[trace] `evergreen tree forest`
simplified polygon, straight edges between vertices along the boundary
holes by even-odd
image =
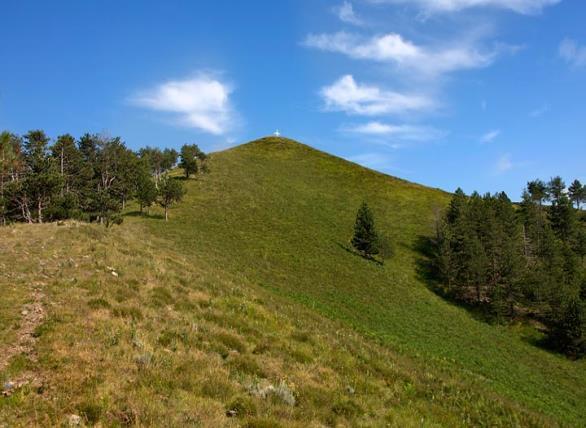
[[[177,164],[178,154],[175,150],[146,147],[134,152],[126,147],[120,138],[87,133],[78,139],[68,134],[59,136],[53,143],[43,130],[33,130],[22,136],[7,132],[0,133],[0,225],[16,222],[39,223],[69,219],[100,223],[107,226],[122,222],[122,212],[129,201],[136,200],[142,212],[157,202],[167,210],[170,205],[180,200],[183,193],[180,182],[169,184],[168,173]],[[206,156],[198,150],[198,156],[203,160]]]
[[[483,308],[497,322],[531,319],[540,325],[545,334],[545,344],[574,358],[582,357],[586,351],[586,213],[579,208],[586,197],[586,188],[576,179],[567,190],[561,177],[554,177],[547,183],[537,180],[528,183],[520,203],[512,203],[505,193],[489,194],[482,196],[477,193],[467,196],[460,188],[455,192],[446,213],[437,220],[434,248],[434,270],[445,293],[458,301]]]

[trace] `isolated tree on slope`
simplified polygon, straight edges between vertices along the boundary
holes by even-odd
[[[158,202],[160,206],[164,208],[165,214],[165,221],[168,221],[168,210],[171,205],[181,200],[185,192],[182,185],[180,181],[165,176],[165,177],[161,179],[159,186],[159,197]]]
[[[358,211],[354,228],[354,234],[351,242],[354,248],[366,257],[371,257],[379,253],[378,242],[378,236],[375,229],[373,216],[367,204],[364,201]]]
[[[197,160],[201,153],[202,153],[198,146],[194,144],[190,145],[183,145],[180,152],[180,158],[181,158],[179,166],[184,169],[185,174],[186,178],[189,178],[191,174],[194,174],[198,172],[198,167]]]

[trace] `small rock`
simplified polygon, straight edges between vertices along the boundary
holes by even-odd
[[[118,277],[119,276],[117,272],[113,271],[111,273],[114,277]]]
[[[226,412],[226,416],[230,417],[234,417],[237,416],[237,411],[232,409],[233,410],[229,410]]]
[[[28,313],[28,310],[24,309],[26,310],[22,310],[21,312],[21,315],[25,316],[28,315],[29,311]]]
[[[355,394],[355,389],[351,386],[347,386],[346,389],[347,392],[352,395]]]
[[[68,424],[70,427],[81,426],[82,422],[82,418],[78,415],[72,414],[68,416],[67,421],[68,419]]]
[[[7,396],[11,395],[14,390],[16,386],[14,382],[10,381],[6,381],[3,386],[2,395]]]

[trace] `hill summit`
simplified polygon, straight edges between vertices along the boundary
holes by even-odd
[[[0,402],[0,412],[8,425],[58,425],[77,415],[84,423],[108,425],[255,426],[471,426],[533,426],[580,425],[586,414],[584,362],[573,362],[531,345],[535,332],[524,327],[492,326],[434,293],[423,268],[427,259],[423,246],[432,233],[435,214],[449,204],[449,194],[373,171],[286,138],[268,137],[209,156],[209,173],[185,180],[187,194],[165,223],[158,211],[143,217],[131,205],[121,226],[111,229],[80,223],[11,226],[1,229],[0,267],[13,266],[16,259],[24,261],[0,279],[5,294],[0,312],[2,343],[18,343],[18,321],[34,290],[41,289],[46,314],[35,330],[35,356],[15,355],[1,373],[5,381],[30,380]],[[368,260],[348,249],[356,211],[366,201],[389,248],[382,264]]]

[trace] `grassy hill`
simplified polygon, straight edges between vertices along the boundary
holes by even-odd
[[[24,385],[0,400],[0,414],[7,425],[60,424],[73,415],[81,415],[86,423],[107,425],[278,426],[356,425],[361,426],[456,426],[460,425],[521,426],[580,426],[586,418],[586,378],[584,362],[572,362],[531,345],[537,334],[527,327],[490,326],[433,293],[418,268],[424,256],[419,249],[423,239],[431,234],[434,214],[448,203],[448,194],[371,171],[289,140],[267,138],[210,156],[210,174],[187,181],[187,198],[173,210],[167,224],[156,215],[147,218],[129,214],[121,227],[107,230],[95,225],[22,225],[0,229],[0,268],[10,274],[0,276],[3,298],[0,304],[0,351],[11,358],[0,359],[0,377]],[[364,199],[371,205],[379,229],[392,245],[393,254],[383,265],[364,260],[347,249],[356,210]],[[32,343],[27,345],[27,328],[36,323]]]

